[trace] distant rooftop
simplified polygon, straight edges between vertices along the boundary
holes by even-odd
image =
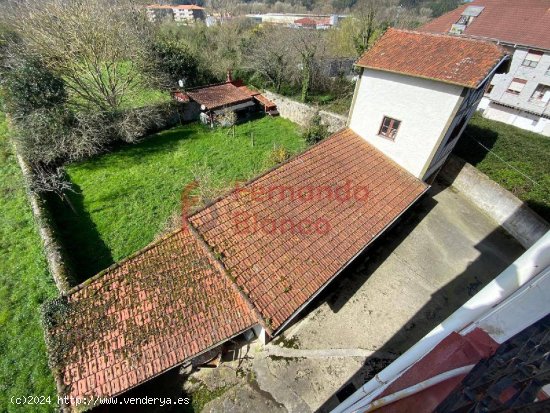
[[[477,88],[486,77],[506,55],[505,49],[491,42],[471,39],[456,36],[395,29],[389,29],[375,45],[361,56],[356,65],[362,67],[402,74],[429,79],[471,88]]]
[[[224,83],[207,86],[191,89],[186,92],[189,97],[203,106],[208,110],[214,110],[228,105],[232,105],[249,101],[252,99],[252,95],[249,94],[248,89],[244,90],[231,82],[226,82]]]
[[[461,32],[466,35],[481,37],[498,41],[513,45],[519,45],[550,50],[550,0],[475,0],[427,23],[420,30],[429,32],[448,33],[453,25],[457,24],[463,14],[474,17]],[[478,14],[479,10],[472,7],[484,7]],[[477,13],[470,13],[473,9]]]
[[[167,5],[154,4],[146,6],[146,8],[151,9],[170,9],[189,10],[204,10],[204,8],[196,5]]]

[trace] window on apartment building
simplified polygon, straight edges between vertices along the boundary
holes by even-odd
[[[530,102],[537,104],[541,104],[545,105],[549,103],[550,99],[550,86],[541,84],[539,84],[530,99]]]
[[[526,80],[518,78],[514,78],[510,84],[507,90],[508,93],[519,95],[527,82]]]
[[[400,125],[401,121],[385,116],[384,117],[381,126],[379,130],[379,135],[394,140]]]
[[[487,95],[491,93],[494,87],[494,85],[492,84],[488,84],[486,88],[485,93]]]
[[[522,63],[523,67],[524,66],[535,68],[537,66],[543,55],[543,52],[531,50],[529,50],[526,57],[525,58]]]

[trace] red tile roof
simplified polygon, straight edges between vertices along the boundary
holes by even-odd
[[[252,99],[250,95],[239,88],[232,83],[228,82],[220,84],[203,87],[192,89],[187,91],[187,95],[192,99],[200,104],[205,106],[207,110],[214,110],[225,106],[232,105],[249,101]]]
[[[331,280],[420,196],[427,187],[349,129],[336,134],[189,217],[191,226],[166,237],[72,290],[44,311],[49,354],[62,396],[114,396],[218,345],[258,323],[264,325],[269,332],[278,329]],[[253,221],[264,226],[253,228]]]
[[[190,100],[189,96],[184,92],[180,91],[175,91],[171,93],[173,99],[174,99],[179,102],[184,103],[189,102]]]
[[[302,18],[301,18],[294,21],[295,24],[307,26],[315,26],[317,25],[317,21],[312,18],[306,17]]]
[[[263,105],[266,110],[271,110],[276,109],[277,105],[275,103],[264,96],[260,94],[256,95],[254,97],[261,105]]]
[[[194,10],[205,10],[204,8],[196,5],[174,5],[176,6],[171,6],[175,9]]]
[[[59,380],[63,382],[63,396],[114,396],[153,377],[242,332],[257,323],[252,311],[228,278],[205,252],[197,239],[187,230],[182,230],[150,246],[141,252],[79,286],[57,301],[55,308],[46,319],[55,321],[46,322],[50,357]]]
[[[405,210],[426,190],[426,185],[415,178],[353,132],[348,129],[334,135],[287,163],[275,169],[190,217],[190,221],[221,259],[230,274],[260,312],[268,325],[275,331],[281,326]],[[348,200],[346,191],[357,195]]]
[[[497,40],[514,45],[515,44],[550,50],[550,2],[546,0],[475,0],[425,24],[420,30],[439,33],[446,33],[451,29],[451,25],[457,22],[465,8],[469,6],[484,6],[485,8],[464,31],[464,35],[476,36]]]
[[[253,90],[249,88],[245,85],[239,85],[235,82],[233,82],[238,88],[240,90],[248,95],[253,97],[259,95],[260,93],[259,91]]]
[[[476,89],[490,72],[502,59],[505,55],[505,50],[491,42],[470,39],[454,36],[393,29],[389,29],[376,44],[361,57],[357,63],[358,66],[435,80]]]

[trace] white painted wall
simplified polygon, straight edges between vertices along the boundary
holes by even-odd
[[[530,113],[524,112],[519,109],[502,106],[491,102],[485,110],[484,109],[483,115],[485,118],[502,122],[533,132],[539,133],[550,137],[550,120]]]
[[[534,132],[550,136],[550,123],[547,119],[530,113],[550,115],[550,104],[546,106],[531,102],[530,99],[537,87],[542,84],[550,86],[550,51],[545,52],[536,68],[521,66],[529,50],[522,48],[514,49],[509,47],[509,52],[513,54],[509,72],[495,75],[491,82],[493,88],[490,94],[486,95],[486,99],[509,106],[514,109],[507,110],[504,106],[492,104],[486,109],[480,105],[480,109],[484,109],[483,116],[489,119],[497,120]],[[528,81],[519,95],[511,94],[506,91],[514,78],[520,78]],[[514,116],[506,116],[508,112]]]
[[[353,111],[350,116],[350,128],[418,178],[422,178],[423,168],[430,159],[435,146],[446,128],[460,97],[462,87],[435,81],[380,71],[365,69],[360,82]],[[377,135],[384,115],[402,121],[394,141]]]

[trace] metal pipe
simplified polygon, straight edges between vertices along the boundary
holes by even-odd
[[[550,230],[520,257],[477,294],[392,363],[376,375],[347,399],[335,408],[331,413],[342,413],[353,412],[355,404],[364,399],[368,403],[384,391],[388,385],[429,352],[441,341],[451,333],[460,331],[483,316],[550,265]]]
[[[409,387],[398,391],[392,394],[383,397],[372,402],[365,406],[359,406],[353,413],[368,413],[390,404],[418,393],[426,389],[452,378],[469,373],[474,368],[475,364],[470,365],[454,369],[440,374]]]

